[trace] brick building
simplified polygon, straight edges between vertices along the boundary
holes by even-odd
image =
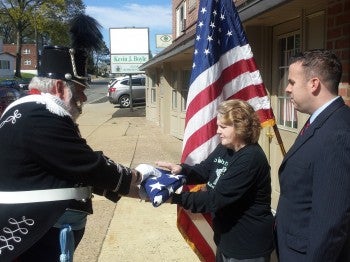
[[[343,73],[339,93],[350,106],[350,75],[349,71],[350,55],[350,0],[315,0],[311,1],[297,0],[234,0],[244,27],[257,64],[270,97],[278,128],[286,150],[290,148],[302,126],[306,121],[308,116],[295,111],[285,91],[287,85],[288,67],[288,57],[296,52],[318,48],[327,48],[333,50],[341,59],[343,67]],[[146,71],[147,77],[146,118],[160,125],[164,132],[181,139],[183,138],[186,110],[186,103],[189,79],[191,73],[195,31],[199,4],[199,0],[172,0],[172,25],[173,43],[156,56],[140,67]],[[278,169],[283,157],[280,146],[272,129],[265,127],[261,134],[259,143],[263,148],[271,164],[272,184],[272,207],[276,208],[279,196]]]
[[[24,44],[22,45],[21,64],[21,72],[26,72],[36,74],[37,72],[37,48],[36,44]],[[3,47],[4,51],[13,55],[16,56],[16,51],[17,45],[15,44],[4,44]]]

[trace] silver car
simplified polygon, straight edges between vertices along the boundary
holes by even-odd
[[[124,77],[120,77],[116,78],[112,82],[108,84],[108,98],[111,104],[119,104],[123,108],[130,107],[131,100],[130,98],[129,75]],[[145,75],[132,75],[132,92],[133,102],[145,102]]]

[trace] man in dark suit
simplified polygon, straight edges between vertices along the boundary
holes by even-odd
[[[290,61],[288,81],[286,92],[290,95],[292,103],[299,112],[310,114],[309,120],[286,155],[279,169],[280,189],[280,197],[276,217],[276,233],[277,251],[280,261],[284,262],[321,261],[350,261],[350,109],[338,95],[338,87],[341,79],[342,67],[337,57],[328,50],[311,50],[294,57]]]

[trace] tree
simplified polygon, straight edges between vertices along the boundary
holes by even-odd
[[[103,46],[100,51],[95,51],[90,55],[91,59],[89,59],[88,70],[89,73],[92,73],[96,75],[100,74],[101,75],[102,73],[98,71],[99,66],[101,63],[106,61],[106,58],[109,62],[109,55],[110,53],[108,47],[107,47],[105,42],[103,42]],[[104,71],[103,73],[105,73]]]
[[[41,10],[43,13],[44,23],[41,29],[40,33],[45,36],[45,44],[61,45],[68,46],[70,45],[69,26],[69,22],[73,17],[77,15],[85,12],[85,6],[82,0],[64,0],[64,7],[59,6],[56,10],[52,8],[52,4],[48,3],[51,1],[45,1],[45,4],[42,5]]]
[[[37,43],[39,34],[47,43],[52,42],[58,45],[61,44],[67,44],[69,40],[68,21],[77,13],[85,11],[85,6],[81,0],[1,0],[0,5],[0,12],[4,18],[12,28],[15,33],[15,41],[17,46],[16,51],[16,66],[15,77],[21,77],[21,73],[20,69],[21,65],[21,56],[23,40],[26,37],[33,39],[35,43]],[[2,27],[2,31],[6,29],[3,25]]]
[[[0,36],[4,37],[3,38],[4,43],[14,43],[15,41],[15,33],[14,29],[11,24],[8,17],[5,15],[0,11]]]

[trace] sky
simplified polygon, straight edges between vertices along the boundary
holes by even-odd
[[[102,33],[106,44],[110,49],[109,28],[132,27],[149,27],[149,40],[151,52],[155,54],[161,51],[161,49],[157,49],[155,43],[156,34],[171,34],[172,24],[172,17],[171,0],[84,0],[84,4],[86,5],[86,13],[96,19],[102,25]]]

